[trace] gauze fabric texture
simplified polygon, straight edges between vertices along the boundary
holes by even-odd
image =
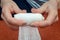
[[[44,17],[40,14],[37,13],[37,14],[32,13],[34,14],[30,13],[25,13],[21,14],[22,13],[14,15],[14,18],[17,19],[22,19],[27,23],[26,27],[25,25],[23,26],[19,26],[19,29],[18,40],[41,40],[41,38],[40,34],[38,30],[38,27],[34,27],[28,26],[29,24],[35,21],[43,21],[44,19]]]

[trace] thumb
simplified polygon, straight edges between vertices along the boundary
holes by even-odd
[[[44,3],[41,7],[37,9],[33,8],[32,9],[31,11],[34,13],[42,13],[46,11],[48,6],[48,5],[47,1],[46,3]]]

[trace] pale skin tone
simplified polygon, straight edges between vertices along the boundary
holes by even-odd
[[[50,0],[44,4],[39,8],[38,9],[32,8],[31,12],[32,10],[32,13],[40,13],[47,12],[48,14],[47,18],[43,21],[38,22],[34,22],[30,25],[37,26],[46,26],[50,25],[55,22],[58,21],[58,4],[57,0]]]
[[[26,13],[26,10],[23,10],[19,9],[19,8],[16,3],[11,0],[1,0],[2,13],[1,16],[2,18],[8,26],[12,28],[17,28],[15,29],[19,28],[16,26],[19,26],[20,24],[20,26],[24,24],[26,23],[24,21],[20,19],[21,20],[15,20],[17,19],[13,18],[11,14],[14,13]]]
[[[19,9],[19,8],[16,3],[11,0],[1,0],[2,13],[1,18],[2,16],[2,18],[6,23],[7,24],[11,27],[13,28],[19,28],[16,26],[21,26],[25,24],[24,20],[20,20],[22,19],[18,20],[14,19],[11,14],[14,13],[26,13],[26,10],[23,10]],[[37,9],[33,8],[32,7],[32,11],[31,9],[32,13],[37,13],[35,12],[39,13],[48,12],[48,18],[47,16],[46,20],[39,22],[34,22],[29,25],[37,26],[41,26],[41,27],[45,26],[50,25],[55,22],[58,21],[58,13],[57,9],[58,9],[57,5],[59,1],[53,0],[54,1],[50,0],[48,0],[50,1],[45,3],[41,6],[42,7]],[[48,11],[47,12],[47,10],[48,10]],[[14,26],[15,27],[13,27],[13,26]]]

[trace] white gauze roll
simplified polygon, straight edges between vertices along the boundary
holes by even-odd
[[[20,27],[19,25],[19,31],[18,40],[41,40],[41,37],[38,30],[38,27],[36,27],[26,26],[28,25],[33,22],[38,21],[43,21],[44,19],[44,18],[41,14],[37,13],[36,14],[32,13],[22,13],[24,14],[21,13],[14,15],[15,20],[16,19],[20,19],[24,20],[27,24],[27,25],[23,27]]]

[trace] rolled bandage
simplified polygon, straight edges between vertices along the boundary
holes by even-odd
[[[22,13],[24,14],[21,13],[19,14],[17,14],[13,16],[17,19],[20,19],[24,20],[27,24],[29,24],[33,22],[39,21],[43,21],[44,19],[44,18],[41,14],[37,13],[36,14],[32,13]]]
[[[20,27],[19,25],[19,31],[18,40],[41,40],[41,38],[40,34],[38,30],[38,27],[34,27],[28,26]],[[30,13],[22,13],[24,14],[21,13],[19,14],[14,15],[15,20],[16,19],[20,19],[24,20],[27,24],[29,24],[36,21],[40,21],[44,20],[44,18],[41,14],[37,13],[38,14]]]

